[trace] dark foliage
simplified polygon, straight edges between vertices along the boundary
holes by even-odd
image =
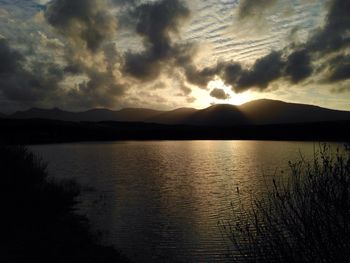
[[[79,191],[78,185],[72,181],[55,182],[49,179],[46,169],[46,164],[36,155],[30,152],[27,148],[18,146],[0,146],[0,167],[1,175],[2,211],[1,216],[4,221],[1,225],[1,234],[2,252],[0,258],[0,262],[128,262],[112,248],[99,245],[97,239],[90,231],[87,219],[74,213],[74,208]]]
[[[350,150],[347,146],[344,152],[338,152],[334,156],[326,145],[310,164],[303,159],[296,163],[290,163],[291,175],[287,181],[278,181],[274,179],[266,197],[262,199],[254,199],[250,205],[242,202],[233,206],[233,219],[226,222],[222,222],[221,227],[224,233],[227,234],[233,245],[231,252],[234,261],[247,262],[349,262],[350,254]]]

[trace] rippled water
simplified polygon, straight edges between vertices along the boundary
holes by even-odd
[[[84,188],[78,211],[87,215],[95,229],[102,232],[102,236],[106,243],[112,244],[135,262],[228,262],[226,255],[226,240],[222,236],[217,225],[218,221],[230,218],[231,212],[230,203],[237,198],[236,190],[237,186],[246,198],[263,194],[273,175],[282,176],[288,171],[288,161],[297,159],[301,154],[307,158],[312,158],[315,149],[319,149],[319,144],[307,142],[227,141],[129,141],[131,142],[83,143],[32,146],[33,150],[41,154],[48,163],[49,174],[57,178],[75,178]],[[334,149],[340,145],[333,145]]]

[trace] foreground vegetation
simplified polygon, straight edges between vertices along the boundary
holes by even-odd
[[[249,204],[243,204],[242,199],[233,207],[233,218],[220,224],[222,230],[231,240],[232,246],[230,250],[233,261],[246,262],[350,262],[350,154],[349,147],[345,146],[345,152],[339,152],[332,154],[330,148],[325,145],[315,157],[312,164],[302,159],[296,163],[290,163],[291,175],[287,180],[281,181],[274,179],[266,197],[261,199],[255,199]]]
[[[1,216],[4,221],[1,225],[2,252],[0,256],[0,262],[128,262],[119,253],[112,248],[99,245],[96,238],[90,231],[87,219],[74,213],[74,207],[79,191],[77,184],[71,181],[54,182],[47,177],[46,166],[39,157],[29,151],[24,147],[0,146],[0,165],[2,201],[2,207]]]

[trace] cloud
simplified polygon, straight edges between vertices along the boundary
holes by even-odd
[[[301,49],[303,50],[297,50],[290,54],[287,59],[286,67],[285,71],[286,75],[290,76],[290,79],[292,83],[297,83],[311,75],[313,71],[313,69],[311,65],[311,57],[305,49]]]
[[[350,28],[350,18],[349,14],[350,6],[350,1],[346,0],[334,0],[329,4],[330,8],[326,19],[326,23],[324,27],[312,36],[306,45],[306,48],[311,52],[321,52],[326,53],[337,51],[341,49],[350,45],[350,36],[349,32]]]
[[[324,27],[320,29],[310,38],[308,42],[303,45],[303,47],[308,56],[313,58],[314,61],[324,60],[322,63],[327,71],[320,72],[328,77],[325,82],[329,83],[342,81],[350,79],[350,63],[347,49],[350,47],[350,18],[348,10],[350,10],[350,1],[346,0],[334,0],[329,3],[329,10]]]
[[[184,20],[188,18],[191,13],[181,0],[164,0],[160,1],[145,3],[138,6],[130,13],[131,18],[130,19],[136,23],[136,33],[143,38],[144,51],[136,53],[128,52],[125,56],[124,72],[139,80],[146,81],[153,80],[158,77],[163,66],[163,62],[170,63],[172,59],[176,58],[182,48],[173,43],[171,35],[176,35],[179,33],[179,29]]]
[[[0,54],[1,58],[0,65],[0,89],[3,95],[8,99],[25,103],[35,103],[39,101],[44,101],[47,95],[53,97],[58,88],[58,84],[63,78],[63,71],[56,65],[50,62],[40,62],[36,61],[28,64],[26,64],[26,60],[20,52],[12,49],[6,39],[0,39]]]
[[[194,62],[190,62],[186,65],[185,63],[184,65],[186,80],[192,84],[193,84],[201,88],[206,88],[208,84],[218,72],[218,70],[217,66],[211,67],[207,67],[202,69],[198,69],[193,63]]]
[[[223,90],[224,89],[215,88],[211,91],[210,96],[211,96],[217,99],[222,100],[226,100],[230,98],[230,95]]]
[[[335,94],[339,94],[348,93],[350,92],[350,83],[347,83],[344,85],[334,87],[331,89],[331,93]]]
[[[0,61],[0,94],[10,101],[14,101],[23,106],[28,106],[49,107],[53,105],[58,106],[64,106],[68,108],[75,108],[108,107],[115,107],[118,100],[124,97],[126,90],[126,86],[117,81],[113,68],[102,71],[94,67],[87,66],[81,61],[72,59],[77,63],[65,66],[53,63],[48,61],[28,60],[19,52],[10,47],[8,41],[4,39],[0,39],[0,55],[2,59]],[[81,82],[74,87],[69,88],[65,87],[63,83],[66,78],[70,76],[74,78],[82,74],[85,80]]]
[[[88,77],[89,75],[89,80],[81,83],[78,85],[77,89],[72,89],[67,93],[67,97],[79,104],[80,107],[87,108],[95,107],[97,106],[110,107],[112,108],[116,106],[117,98],[123,97],[125,94],[125,87],[117,82],[115,82],[114,76],[110,72],[106,72],[90,71]]]
[[[24,59],[24,57],[18,52],[13,50],[9,47],[8,43],[4,38],[0,39],[0,58],[1,56],[0,65],[0,75],[3,76],[7,74],[11,74],[17,71],[18,67],[19,69],[21,65],[21,63]]]
[[[215,76],[220,76],[226,85],[230,85],[235,92],[242,92],[253,87],[263,90],[267,88],[270,82],[279,78],[282,76],[285,65],[285,61],[283,61],[280,52],[271,52],[270,54],[257,60],[250,69],[245,68],[240,64],[236,62],[222,62],[212,67],[208,67],[201,70],[194,69],[187,72],[187,80],[192,83],[198,85],[207,86],[208,82],[214,79]]]
[[[96,51],[100,47],[103,42],[116,32],[117,25],[116,20],[108,11],[108,6],[105,0],[54,0],[49,2],[45,14],[47,21],[63,35],[75,44],[82,47],[86,47],[92,51]]]
[[[52,0],[48,5],[45,13],[45,17],[48,23],[56,29],[64,39],[64,78],[70,78],[75,82],[74,86],[64,87],[61,96],[66,98],[64,104],[69,106],[74,105],[81,108],[98,107],[116,107],[116,105],[125,95],[128,86],[122,77],[119,69],[122,62],[122,57],[117,51],[115,45],[111,40],[116,36],[117,30],[117,18],[109,11],[114,7],[110,4],[121,5],[126,5],[127,1],[115,0],[111,1],[103,0]],[[133,3],[133,0],[127,3]]]
[[[270,92],[273,85],[283,87],[285,83],[307,85],[311,79],[331,88],[330,84],[345,87],[350,78],[350,19],[348,12],[350,4],[348,0],[327,0],[328,14],[323,26],[313,31],[307,40],[306,34],[313,26],[310,18],[305,18],[305,27],[299,27],[303,36],[299,41],[291,44],[280,50],[276,49],[283,41],[283,31],[279,30],[273,31],[278,37],[267,35],[257,42],[244,39],[228,39],[226,28],[228,23],[232,23],[232,15],[223,18],[224,10],[229,5],[237,5],[230,0],[228,4],[217,5],[213,2],[204,9],[202,4],[179,0],[54,0],[41,2],[45,7],[28,9],[33,1],[25,1],[17,6],[8,0],[9,4],[12,24],[6,27],[9,18],[3,19],[2,24],[4,28],[1,34],[8,40],[1,40],[0,47],[0,96],[29,106],[64,105],[68,108],[110,107],[117,108],[123,105],[132,105],[132,98],[139,98],[138,105],[142,104],[142,91],[150,90],[165,97],[171,94],[178,94],[167,102],[193,101],[192,93],[193,85],[205,89],[211,96],[225,99],[226,92],[208,89],[208,82],[220,78],[236,92],[243,92],[249,89]],[[292,4],[275,0],[241,0],[238,5],[238,16],[237,24],[241,25],[250,17],[259,19],[271,14],[274,7],[279,13],[275,17],[269,16],[278,27],[288,27],[292,19],[279,17],[281,10]],[[235,57],[242,59],[247,57],[246,53],[254,51],[256,56],[266,51],[266,47],[271,49],[267,54],[248,65],[231,59]],[[43,18],[39,22],[25,24],[21,18],[24,11],[26,20],[39,12]],[[217,57],[224,48],[227,61],[219,61],[210,66],[211,61]],[[194,16],[187,31],[182,30],[184,23]],[[208,23],[202,23],[203,17],[212,16]],[[203,55],[209,48],[211,52],[206,59]],[[22,12],[13,13],[20,5]],[[323,7],[319,4],[317,9],[310,9],[310,13]],[[218,21],[219,25],[211,25],[211,21]],[[152,96],[144,96],[145,100],[151,100]],[[196,11],[191,13],[187,5]],[[299,2],[295,7],[303,7]],[[279,85],[278,81],[283,81],[283,85]],[[202,45],[197,40],[206,42]],[[262,22],[261,27],[268,26]],[[202,14],[197,17],[197,11]]]
[[[255,18],[261,17],[264,12],[267,9],[276,4],[277,0],[241,0],[238,9],[238,17],[240,20],[248,18]]]
[[[251,87],[257,87],[263,90],[267,88],[270,82],[277,79],[281,76],[284,63],[281,58],[281,52],[272,52],[266,56],[257,60],[251,69],[242,71],[240,78],[238,79],[237,86],[233,86],[233,88],[237,93]]]
[[[192,103],[196,101],[197,99],[194,97],[190,97],[186,98],[186,100],[187,103]]]
[[[238,63],[229,63],[223,67],[223,69],[221,73],[221,77],[224,81],[226,85],[236,85],[237,82],[243,70],[241,65]]]
[[[190,95],[192,93],[192,89],[189,87],[183,82],[180,84],[180,89],[182,92],[182,94],[180,95],[186,96]]]
[[[329,66],[330,74],[328,78],[328,82],[336,82],[348,79],[350,79],[350,58],[349,54],[348,56],[339,55],[329,61],[328,66]]]
[[[160,90],[165,89],[167,84],[162,81],[158,81],[160,82],[157,82],[153,85],[152,85],[151,89],[154,90]]]
[[[330,82],[342,81],[350,78],[350,64],[348,55],[340,55],[335,58],[327,60],[334,53],[343,53],[350,45],[350,16],[347,14],[350,9],[350,2],[347,0],[333,0],[329,5],[329,10],[324,27],[317,30],[305,43],[297,45],[292,44],[280,51],[273,51],[256,61],[249,69],[237,62],[223,62],[217,63],[217,65],[198,70],[192,65],[187,73],[188,81],[197,85],[206,86],[208,82],[219,76],[224,81],[226,85],[230,85],[235,92],[242,92],[252,88],[261,90],[265,90],[269,85],[272,82],[282,78],[294,84],[296,84],[310,77],[316,72],[314,64],[321,59],[326,59],[325,63],[330,73],[327,81]],[[240,5],[240,12],[245,16],[249,14],[253,10],[261,8],[263,9],[275,3],[275,1],[243,1]]]

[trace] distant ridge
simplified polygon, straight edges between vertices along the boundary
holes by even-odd
[[[92,122],[105,121],[121,121],[140,122],[144,122],[145,120],[163,113],[162,111],[152,110],[150,109],[132,108],[123,109],[118,111],[114,111],[106,109],[94,109],[82,112],[74,112],[64,111],[58,108],[48,109],[32,108],[26,111],[19,111],[7,117],[17,119],[48,119],[52,120],[75,121],[88,121]]]
[[[321,122],[325,121],[329,121],[350,120],[350,111],[341,111],[323,108],[318,106],[303,104],[289,103],[276,100],[272,100],[262,99],[249,102],[244,104],[239,107],[248,119],[254,124],[272,124],[295,123]]]
[[[105,109],[94,109],[82,112],[74,112],[64,111],[57,108],[49,109],[44,109],[34,108],[24,111],[19,111],[11,115],[0,114],[0,118],[23,119],[44,119],[70,121],[86,121],[90,122],[109,121],[136,122],[140,122],[166,124],[179,124],[209,126],[226,126],[249,125],[282,124],[322,122],[327,121],[337,121],[350,120],[350,111],[343,111],[333,110],[311,105],[291,103],[275,100],[262,99],[249,102],[239,106],[224,104],[213,105],[205,109],[199,110],[191,108],[181,108],[170,111],[161,111],[149,109],[135,108],[129,108],[116,111]]]
[[[183,124],[188,123],[189,119],[189,117],[196,113],[199,110],[197,110],[193,108],[180,108],[171,111],[167,111],[152,117],[146,120],[148,122],[158,123],[163,124]]]

